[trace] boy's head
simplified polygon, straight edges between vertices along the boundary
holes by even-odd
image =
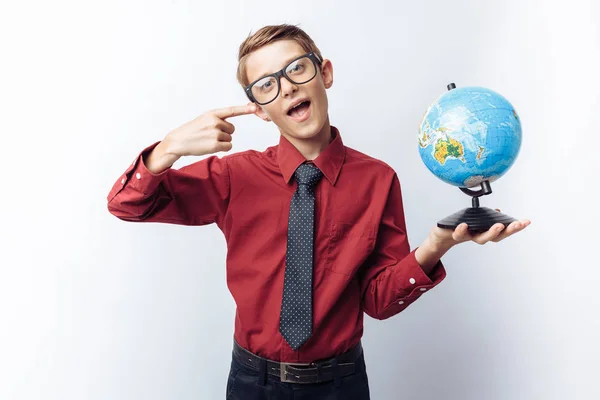
[[[323,59],[319,50],[312,39],[301,29],[296,26],[284,24],[283,25],[265,26],[250,36],[240,45],[238,58],[239,62],[237,77],[239,82],[244,88],[249,99],[260,107],[256,114],[265,121],[272,120],[279,128],[282,133],[298,139],[309,139],[320,133],[328,119],[328,103],[326,91],[333,83],[333,70],[330,60]]]

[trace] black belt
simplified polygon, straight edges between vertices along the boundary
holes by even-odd
[[[328,381],[335,379],[336,375],[336,363],[339,377],[347,376],[355,372],[355,362],[360,356],[363,350],[360,342],[348,351],[338,356],[323,360],[309,363],[288,363],[269,360],[256,355],[243,348],[234,339],[233,357],[242,364],[256,371],[260,371],[261,363],[266,363],[266,372],[271,375],[279,378],[281,382],[300,383],[316,383]]]

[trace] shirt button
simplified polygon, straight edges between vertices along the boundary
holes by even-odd
[[[401,305],[404,304],[404,301],[399,301],[398,305],[399,304]]]
[[[415,284],[416,280],[414,278],[410,278],[409,281],[411,284]]]
[[[136,173],[136,177],[137,179],[141,179],[141,175],[138,171],[138,173]]]
[[[122,177],[121,184],[125,184],[126,180],[127,179],[123,178]]]
[[[420,288],[421,291],[425,291],[428,289],[424,288]]]

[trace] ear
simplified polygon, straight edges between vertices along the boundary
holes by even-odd
[[[326,89],[328,89],[332,87],[333,83],[333,69],[332,62],[328,59],[324,59],[321,64],[321,74],[324,85]]]
[[[271,120],[268,116],[267,114],[260,105],[257,105],[257,110],[254,114],[266,122],[270,122]]]

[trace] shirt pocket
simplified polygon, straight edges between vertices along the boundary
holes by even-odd
[[[356,224],[340,221],[333,221],[330,226],[328,244],[326,249],[325,268],[336,273],[347,276],[351,276],[355,274],[374,248],[376,237],[376,228],[374,223],[366,223]]]

